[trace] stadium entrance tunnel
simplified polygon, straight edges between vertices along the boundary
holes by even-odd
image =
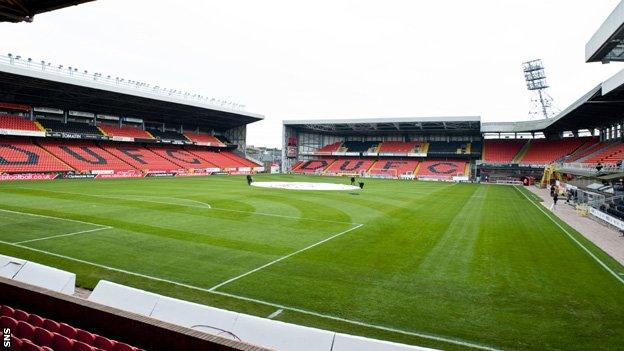
[[[319,190],[328,191],[332,190],[334,191],[357,190],[361,187],[351,185],[330,183],[299,182],[253,182],[251,185],[253,186],[267,188],[274,188],[292,190]]]

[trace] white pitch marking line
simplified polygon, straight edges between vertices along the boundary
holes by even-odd
[[[356,226],[331,236],[313,244],[291,253],[274,260],[261,266],[242,274],[227,280],[212,287],[208,290],[213,291],[223,286],[232,282],[261,270],[286,259],[315,247],[333,239],[357,229],[363,226],[363,223]]]
[[[183,287],[191,289],[228,297],[240,300],[252,302],[295,312],[343,322],[375,329],[434,340],[472,348],[493,351],[498,351],[498,349],[487,346],[450,338],[429,334],[413,332],[361,322],[319,313],[302,309],[282,305],[260,300],[245,297],[217,291],[211,291],[207,289],[195,286],[133,272],[104,265],[67,256],[4,241],[0,241],[0,243],[57,257],[81,263],[104,269],[130,275]]]
[[[75,232],[64,234],[57,235],[34,239],[17,242],[13,243],[16,244],[21,244],[39,241],[57,238],[70,236],[87,233],[104,230],[110,229],[113,227],[100,227],[102,228],[97,228],[89,230],[86,230]]]
[[[80,223],[85,224],[102,227],[109,228],[109,226],[88,222],[77,220],[64,218],[38,214],[26,212],[16,211],[12,210],[0,209],[1,212],[3,212],[19,214],[38,217],[54,219],[68,221]]]
[[[269,315],[270,316],[267,316],[268,319],[272,319],[280,315],[283,311],[283,309],[279,309],[277,310]]]
[[[337,221],[318,219],[283,215],[259,212],[238,210],[231,209],[215,208],[206,203],[184,198],[180,198],[172,196],[174,198],[197,202],[208,206],[208,208],[213,210],[248,214],[293,219],[309,221],[344,224],[360,224],[356,223],[341,221]],[[34,190],[42,190],[48,192],[63,194],[89,196],[113,199],[132,200],[131,198],[125,197],[126,195],[122,194],[119,196],[102,195],[92,194],[84,194],[52,190],[23,187],[17,187],[21,189]],[[185,204],[144,200],[135,200],[137,201],[141,201],[189,207],[198,208],[205,208],[205,207],[196,206]],[[127,195],[132,196],[137,197],[137,195]]]
[[[581,243],[575,238],[562,226],[556,221],[545,211],[544,212],[543,206],[539,205],[535,202],[530,199],[526,194],[516,187],[513,187],[518,191],[526,198],[543,213],[554,223],[572,240],[580,247],[589,255],[599,264],[619,281],[624,284],[624,278],[621,277],[603,262]]]

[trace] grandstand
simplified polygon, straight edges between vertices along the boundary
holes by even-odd
[[[0,82],[5,93],[12,96],[13,100],[0,103],[0,172],[9,174],[24,173],[48,173],[52,176],[57,173],[99,177],[149,176],[153,172],[172,174],[252,173],[263,169],[260,165],[245,158],[246,138],[246,124],[263,119],[260,115],[232,110],[226,107],[219,108],[201,101],[129,88],[123,86],[106,84],[97,80],[97,76],[68,79],[63,72],[40,66],[21,65],[16,59],[0,60]],[[59,92],[75,94],[70,98]]]
[[[285,169],[297,173],[331,175],[357,175],[375,177],[413,177],[425,179],[450,180],[454,178],[469,179],[471,172],[470,164],[481,158],[480,117],[426,117],[424,118],[389,118],[385,119],[284,121],[284,134],[289,144],[283,145],[283,164]],[[434,166],[440,162],[445,162],[446,166]]]

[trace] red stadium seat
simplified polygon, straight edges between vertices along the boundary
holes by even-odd
[[[73,345],[73,351],[95,351],[96,349],[92,346],[80,341],[75,341]]]
[[[13,317],[14,311],[14,309],[8,306],[2,305],[0,307],[0,315],[3,316]]]
[[[115,342],[107,338],[97,335],[96,334],[94,342],[94,346],[105,351],[113,351],[115,347]]]
[[[20,350],[23,351],[42,351],[42,348],[31,341],[26,339],[22,339],[22,344]]]
[[[35,327],[42,327],[44,322],[44,319],[41,317],[35,314],[30,314],[28,320],[29,323]]]
[[[11,343],[11,347],[9,349],[9,351],[19,351],[22,349],[23,341],[15,336],[13,335],[12,334],[10,339]]]
[[[42,346],[46,346],[53,347],[53,345],[54,333],[51,332],[45,329],[36,326],[34,336],[34,340],[38,345]]]
[[[60,325],[58,322],[48,319],[44,319],[43,328],[49,331],[54,332],[58,332],[60,329]]]
[[[89,345],[94,345],[95,337],[95,335],[87,331],[81,329],[77,329],[77,331],[75,339]]]
[[[77,332],[76,328],[64,323],[60,323],[60,328],[58,333],[68,338],[73,339],[76,337]]]
[[[18,321],[11,317],[5,316],[0,316],[0,328],[9,328],[12,330],[17,330]]]
[[[31,325],[26,322],[22,321],[18,321],[16,330],[15,335],[23,339],[33,340],[34,336],[35,328]]]
[[[60,334],[56,333],[54,334],[53,343],[53,349],[56,351],[72,351],[73,345],[73,341],[66,337]]]
[[[29,315],[27,312],[17,309],[14,311],[13,318],[14,318],[19,321],[23,321],[28,322],[29,316]]]

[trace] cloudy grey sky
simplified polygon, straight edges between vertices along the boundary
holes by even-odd
[[[584,45],[617,4],[618,0],[427,0],[326,0],[304,1],[282,0],[189,0],[181,1],[147,0],[100,0],[95,2],[37,16],[34,23],[0,24],[3,51],[89,70],[222,98],[246,104],[247,110],[265,115],[267,120],[248,126],[248,142],[257,145],[278,146],[281,141],[281,121],[285,119],[481,115],[485,121],[506,121],[526,119],[529,103],[520,66],[523,61],[536,58],[544,59],[555,104],[562,109],[624,66],[584,63]]]

